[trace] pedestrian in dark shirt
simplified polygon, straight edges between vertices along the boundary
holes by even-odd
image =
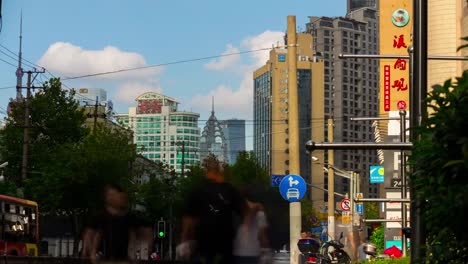
[[[126,262],[132,258],[129,255],[129,245],[131,238],[135,238],[144,226],[142,222],[129,212],[128,196],[119,186],[111,184],[104,187],[104,207],[102,211],[91,219],[85,230],[83,238],[83,255],[90,258],[91,262],[96,262],[97,258],[114,263]],[[142,233],[151,233],[150,229],[143,229],[147,232]]]
[[[198,188],[188,195],[184,214],[182,218],[181,237],[181,242],[176,249],[176,255],[179,260],[191,261],[194,263],[207,263],[205,264],[219,263],[228,264],[233,263],[232,251],[233,247],[233,241],[236,231],[236,222],[240,222],[247,209],[246,202],[237,190],[231,184],[224,182],[224,165],[213,156],[209,156],[204,162],[203,166],[206,171],[206,181]]]

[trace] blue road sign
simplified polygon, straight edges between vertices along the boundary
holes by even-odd
[[[279,187],[280,193],[284,199],[290,202],[296,202],[301,200],[305,194],[306,192],[306,184],[304,180],[301,176],[293,174],[289,174],[291,175],[286,175],[281,181]]]
[[[374,183],[384,183],[384,166],[370,166],[370,175],[369,179],[371,184]]]
[[[361,215],[365,214],[364,213],[364,204],[356,204],[356,211]]]
[[[279,187],[281,181],[285,175],[271,175],[271,186],[274,187]]]

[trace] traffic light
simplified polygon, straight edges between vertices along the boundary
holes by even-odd
[[[158,238],[164,238],[166,236],[165,227],[165,221],[163,220],[159,220],[157,224],[157,234]]]

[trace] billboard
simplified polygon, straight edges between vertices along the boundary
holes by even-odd
[[[379,7],[380,15],[379,26],[380,24],[380,55],[408,55],[408,49],[412,43],[411,35],[412,23],[412,0],[393,0],[391,1],[380,1]],[[380,114],[388,114],[389,111],[408,110],[409,104],[409,85],[410,81],[409,76],[409,66],[408,59],[380,59],[380,100],[379,104]]]

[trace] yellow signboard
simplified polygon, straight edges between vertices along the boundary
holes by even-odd
[[[380,22],[380,55],[408,55],[408,49],[412,43],[411,35],[412,25],[412,0],[388,0],[384,1],[380,1]],[[409,110],[409,82],[409,64],[407,59],[380,59],[380,113],[384,114],[390,111]]]

